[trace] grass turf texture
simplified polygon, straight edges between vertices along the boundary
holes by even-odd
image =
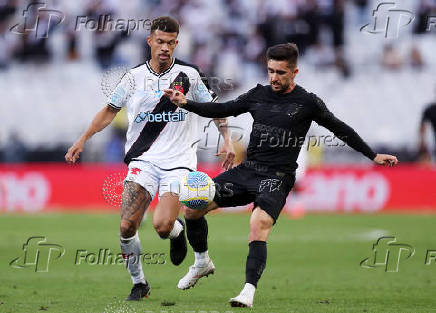
[[[274,228],[268,244],[268,262],[257,292],[253,309],[230,308],[228,298],[238,295],[245,278],[245,261],[247,253],[248,215],[209,215],[209,250],[217,269],[215,275],[201,279],[195,288],[184,291],[176,289],[177,282],[186,272],[193,261],[193,252],[189,250],[187,259],[178,267],[173,266],[169,259],[169,242],[161,240],[153,230],[150,217],[145,221],[139,232],[144,253],[165,253],[166,265],[143,265],[145,274],[151,285],[151,296],[147,299],[137,303],[123,301],[131,289],[130,277],[123,265],[74,265],[77,249],[84,249],[96,253],[101,249],[108,248],[113,253],[119,253],[118,236],[119,215],[115,214],[68,214],[4,215],[0,215],[0,312],[154,312],[285,312],[420,312],[436,312],[435,288],[436,284],[436,263],[425,265],[426,249],[436,249],[434,230],[436,216],[416,215],[311,215],[299,220],[290,220],[282,216]],[[370,256],[373,243],[382,235],[395,235],[398,242],[412,245],[416,250],[414,256],[400,262],[399,271],[393,273],[385,272],[383,268],[367,269],[360,267],[360,261]],[[23,254],[22,246],[29,236],[45,235],[48,243],[62,244],[66,251],[63,257],[50,263],[48,273],[38,273],[31,267],[18,269],[8,266],[11,260]]]

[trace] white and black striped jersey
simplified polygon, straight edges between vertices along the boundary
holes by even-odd
[[[159,74],[153,71],[148,61],[128,71],[123,77],[108,100],[108,105],[117,109],[126,107],[128,119],[128,130],[126,135],[125,156],[124,162],[128,164],[133,160],[141,160],[150,162],[163,169],[170,169],[180,167],[195,169],[197,164],[196,147],[201,135],[200,126],[200,117],[196,114],[177,107],[163,94],[163,89],[174,88],[184,93],[188,99],[200,102],[207,102],[214,101],[216,97],[213,91],[209,90],[196,67],[173,58],[172,64],[166,71]]]

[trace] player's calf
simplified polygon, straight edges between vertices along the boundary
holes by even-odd
[[[180,208],[180,204],[178,200],[178,196],[166,191],[161,197],[153,216],[153,224],[156,231],[162,239],[170,239],[170,256],[171,262],[175,265],[181,264],[185,258],[187,253],[187,247],[183,221],[177,218]]]
[[[127,181],[124,185],[122,196],[121,205],[121,214],[120,231],[121,237],[128,238],[134,236],[141,222],[145,212],[149,205],[151,201],[151,197],[148,191],[143,187],[135,182]]]
[[[151,196],[143,187],[136,183],[132,182],[126,182],[124,188],[122,196],[121,207],[120,238],[120,243],[122,255],[133,282],[134,286],[128,299],[129,300],[138,300],[148,294],[149,288],[144,275],[140,259],[141,253],[141,246],[137,230],[145,212],[151,200]],[[148,288],[147,292],[144,291]]]
[[[195,257],[195,261],[194,265],[190,267],[188,273],[179,281],[178,286],[179,289],[188,289],[194,286],[200,278],[205,277],[215,272],[215,267],[208,254],[208,246],[207,242],[208,230],[208,226],[207,221],[204,215],[209,211],[217,208],[218,206],[215,202],[211,202],[206,209],[201,210],[197,210],[186,208],[185,211],[185,218],[188,240],[194,251]]]
[[[245,284],[242,290],[239,295],[235,297],[230,299],[229,302],[232,307],[253,307],[254,296],[257,286],[257,284],[264,270],[266,265],[267,253],[267,247],[265,241],[251,241],[249,245],[249,251],[246,262],[246,277]]]
[[[160,238],[165,239],[170,239],[170,258],[172,263],[177,266],[181,264],[185,258],[187,253],[187,246],[185,234],[184,230],[185,226],[181,219],[177,218],[175,221],[163,220],[153,220],[154,227]]]
[[[267,246],[266,241],[274,223],[273,218],[267,213],[258,206],[253,212],[250,219],[249,250],[246,262],[246,278],[244,287],[239,295],[229,300],[231,307],[252,307],[253,305],[254,296],[258,282],[266,266],[267,254]]]
[[[196,210],[188,208],[185,209],[185,218],[187,233],[188,240],[193,249],[195,253],[195,261],[194,266],[203,267],[207,265],[210,260],[208,253],[208,246],[207,242],[208,230],[208,226],[207,221],[204,215],[209,211],[214,209],[218,207],[215,202],[211,202],[208,207],[202,210]]]

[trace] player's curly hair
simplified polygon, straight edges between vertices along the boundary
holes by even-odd
[[[179,32],[179,24],[177,20],[169,16],[163,16],[155,18],[152,22],[151,25],[150,33],[152,33],[157,30],[162,30],[160,31],[172,33],[174,32],[178,34]]]
[[[293,67],[297,66],[299,54],[299,51],[297,45],[293,43],[287,43],[283,44],[278,44],[268,48],[266,55],[268,60],[273,59],[271,60],[284,61],[288,61],[289,65]]]

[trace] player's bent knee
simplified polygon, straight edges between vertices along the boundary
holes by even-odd
[[[262,217],[257,217],[259,218],[254,218],[250,220],[250,229],[255,229],[264,230],[269,229],[272,227],[273,223],[272,218]]]
[[[160,237],[163,238],[168,238],[174,224],[169,221],[158,221],[160,222],[155,222],[153,226],[154,226],[155,230]]]
[[[128,220],[122,219],[120,223],[120,233],[121,237],[125,238],[129,238],[132,237],[136,234],[137,228],[134,222]]]
[[[266,241],[266,240],[271,229],[273,224],[272,218],[267,216],[263,217],[258,216],[250,219],[250,225],[249,242],[257,240]]]
[[[258,240],[264,231],[268,229],[263,223],[259,222],[255,221],[257,222],[250,222],[250,238],[254,238],[254,240]]]

